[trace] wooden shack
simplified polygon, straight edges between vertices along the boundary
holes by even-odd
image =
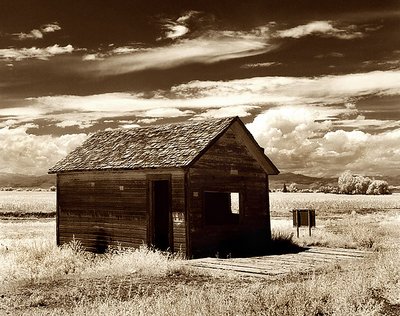
[[[77,238],[87,250],[101,252],[111,245],[135,247],[145,244],[164,250],[181,251],[189,257],[209,255],[231,251],[231,247],[262,247],[271,237],[270,230],[268,176],[278,174],[278,170],[268,158],[239,118],[235,117],[125,129],[98,132],[89,138],[81,145],[50,169],[49,173],[57,174],[57,197],[56,236],[58,246]]]

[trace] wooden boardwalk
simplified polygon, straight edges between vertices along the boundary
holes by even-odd
[[[244,275],[258,277],[277,277],[286,275],[290,273],[307,273],[318,269],[330,264],[351,260],[361,260],[372,252],[350,249],[315,247],[311,247],[299,253],[284,254],[280,255],[270,255],[257,257],[221,259],[219,258],[207,258],[195,259],[188,261],[189,265],[196,268],[223,272],[224,271]]]

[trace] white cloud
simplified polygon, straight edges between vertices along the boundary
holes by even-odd
[[[41,31],[44,33],[50,33],[61,30],[61,28],[57,22],[52,23],[46,24],[41,26]]]
[[[372,175],[393,173],[391,174],[399,174],[400,162],[399,158],[400,150],[396,144],[400,143],[400,128],[391,131],[372,134],[361,131],[348,131],[340,130],[332,131],[333,122],[323,118],[331,115],[324,112],[328,109],[313,107],[278,107],[269,110],[259,115],[247,126],[261,146],[265,148],[266,153],[279,168],[286,172],[291,171],[316,176],[336,176],[348,169],[361,174]]]
[[[40,30],[36,29],[32,29],[29,33],[16,33],[12,35],[16,36],[19,40],[32,39],[39,39],[43,38],[43,34]]]
[[[145,118],[147,119],[142,119],[138,120],[138,123],[151,124],[156,122],[159,120],[156,118]]]
[[[365,73],[331,76],[324,76],[311,78],[303,77],[258,77],[227,81],[194,81],[173,87],[172,90],[177,96],[197,98],[220,97],[224,102],[232,105],[247,104],[297,105],[316,104],[322,105],[343,103],[354,97],[359,97],[376,94],[379,95],[400,95],[400,70],[393,70],[391,71],[377,71]]]
[[[344,57],[344,54],[343,53],[335,52],[329,52],[331,53],[316,55],[315,58],[323,58],[327,57],[340,58]]]
[[[194,81],[176,86],[168,91],[159,92],[156,97],[148,98],[141,94],[121,93],[112,93],[84,96],[65,95],[31,98],[25,99],[25,106],[5,109],[0,109],[0,115],[5,120],[16,120],[20,123],[27,122],[37,119],[45,119],[54,121],[64,125],[71,120],[91,124],[95,121],[105,118],[111,118],[126,115],[149,118],[156,117],[167,117],[190,116],[194,111],[200,117],[247,116],[250,110],[257,107],[263,110],[278,106],[310,106],[317,105],[325,116],[319,118],[326,120],[335,120],[335,126],[342,128],[348,126],[370,127],[378,129],[379,121],[363,120],[352,101],[371,95],[400,95],[400,71],[392,71],[380,72],[311,78],[302,77],[259,77],[246,79],[226,81]],[[387,122],[387,128],[395,127],[395,122]]]
[[[400,121],[392,120],[385,120],[385,121],[374,119],[365,119],[365,117],[361,115],[359,115],[354,119],[348,119],[336,121],[334,123],[336,127],[342,128],[344,127],[358,129],[372,129],[374,130],[391,129],[400,127]]]
[[[110,53],[110,55],[119,54],[126,54],[140,51],[144,51],[147,49],[135,47],[129,46],[123,46],[121,47],[117,47],[112,49]]]
[[[304,25],[300,25],[296,27],[285,30],[277,31],[277,37],[286,38],[299,38],[310,35],[319,35],[327,37],[335,37],[341,39],[351,39],[363,37],[363,33],[356,31],[356,27],[353,25],[341,28],[337,28],[333,26],[331,21],[314,21]]]
[[[267,42],[267,34],[260,35],[261,30],[257,29],[250,32],[210,32],[194,39],[182,39],[170,45],[151,48],[132,49],[129,51],[125,51],[116,53],[116,49],[102,55],[102,56],[113,55],[107,57],[96,65],[93,70],[104,75],[109,75],[126,73],[145,70],[146,69],[167,69],[191,63],[215,63],[220,61],[262,54],[276,47]]]
[[[245,117],[250,115],[252,114],[248,111],[259,107],[253,106],[240,105],[238,106],[232,106],[215,109],[210,109],[200,114],[195,116],[195,119],[200,118],[204,119],[205,118],[221,118],[237,116],[241,117]]]
[[[101,60],[105,58],[101,57],[101,55],[97,54],[96,54],[87,54],[82,57],[82,60],[87,61]]]
[[[11,34],[15,37],[20,40],[35,39],[41,39],[43,38],[45,33],[51,33],[56,31],[61,30],[61,28],[57,22],[46,24],[42,25],[39,29],[33,29],[27,33],[19,32],[21,33],[17,33]]]
[[[60,46],[57,44],[54,45],[43,48],[32,47],[30,48],[14,48],[0,49],[0,59],[20,61],[26,59],[35,59],[46,60],[53,56],[63,54],[73,53],[74,49],[72,45]]]
[[[181,37],[187,33],[189,32],[189,28],[183,25],[178,25],[170,24],[167,26],[169,30],[166,32],[165,36],[166,38],[175,39]]]
[[[29,126],[21,126],[23,127],[13,128],[5,127],[0,129],[0,172],[4,172],[30,174],[36,174],[38,175],[47,173],[48,169],[69,152],[84,141],[88,135],[80,134],[64,135],[60,137],[53,137],[49,135],[38,136],[26,133]]]
[[[163,29],[165,30],[165,33],[163,37],[158,38],[158,40],[160,40],[164,38],[173,39],[177,39],[183,36],[189,32],[190,31],[187,25],[187,22],[192,18],[200,12],[194,11],[190,11],[188,12],[187,12],[182,16],[175,20],[169,19],[164,19]]]
[[[118,127],[123,128],[127,129],[140,127],[140,125],[136,124],[125,124],[121,125]]]
[[[245,64],[240,67],[245,69],[250,68],[248,69],[255,68],[261,68],[270,67],[276,65],[281,65],[281,63],[275,62],[266,62],[262,63],[259,63]]]
[[[178,18],[177,21],[179,23],[185,23],[192,18],[197,15],[201,13],[198,11],[190,10],[192,11],[187,11],[184,15]]]
[[[68,120],[69,119],[62,121],[55,124],[58,127],[64,128],[69,127],[77,127],[81,129],[87,128],[93,126],[94,124],[94,123],[90,121],[86,121],[70,119]]]
[[[143,113],[139,114],[138,115],[138,116],[145,117],[156,118],[177,117],[187,116],[194,113],[193,111],[182,111],[176,108],[157,108],[149,110],[148,110]]]
[[[144,48],[140,48],[129,46],[121,46],[123,47],[118,47],[114,48],[107,52],[103,52],[91,53],[87,54],[82,57],[82,60],[87,61],[103,60],[107,57],[113,56],[116,55],[129,54],[134,52],[143,51],[141,52],[148,50]],[[109,46],[113,48],[113,45]]]

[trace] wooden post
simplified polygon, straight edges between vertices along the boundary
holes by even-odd
[[[312,210],[308,209],[308,220],[309,232],[309,236],[311,236],[311,211]]]
[[[296,222],[297,230],[297,238],[299,238],[299,231],[301,218],[301,214],[300,214],[299,210],[295,210],[296,214],[297,224]]]

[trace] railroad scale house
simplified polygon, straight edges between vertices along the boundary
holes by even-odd
[[[57,195],[56,236],[58,245],[69,242],[75,237],[88,251],[103,252],[110,246],[138,247],[144,244],[151,245],[161,250],[180,251],[189,258],[227,253],[235,249],[264,247],[271,237],[269,211],[268,176],[278,174],[278,170],[268,158],[238,117],[215,119],[99,132],[90,137],[48,171],[57,175]]]

